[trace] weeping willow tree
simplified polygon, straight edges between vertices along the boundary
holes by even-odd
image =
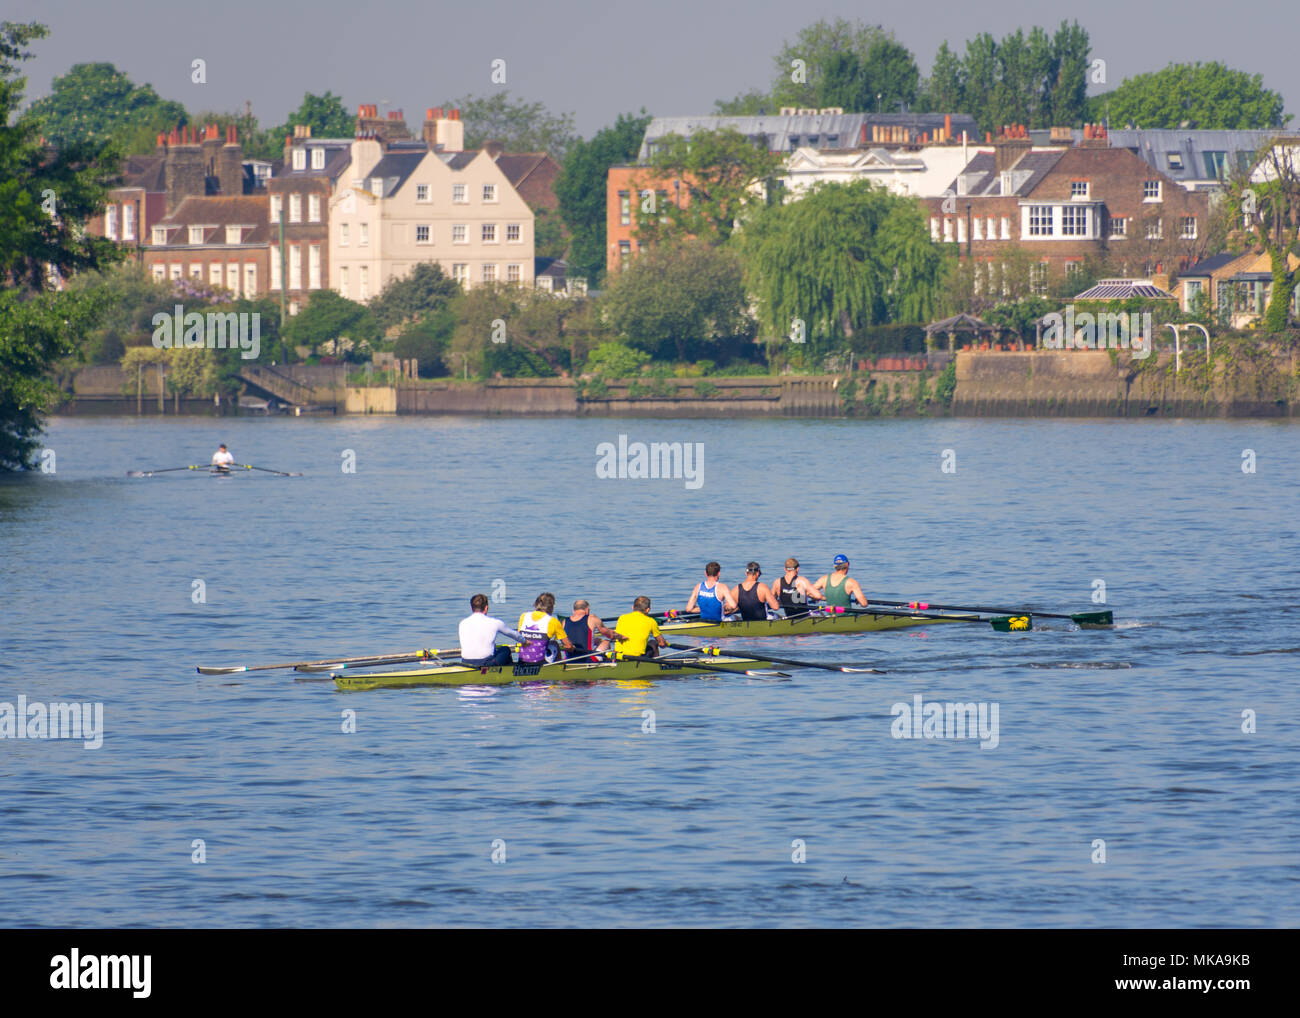
[[[922,322],[931,316],[940,286],[943,258],[931,239],[919,204],[863,180],[847,184],[823,184],[798,200],[765,208],[747,222],[739,238],[751,293],[757,297],[760,320],[769,339],[769,358],[781,359],[783,344],[802,344],[802,359],[816,359],[850,344],[856,330],[888,322]]]

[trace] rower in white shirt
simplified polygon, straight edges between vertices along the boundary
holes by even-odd
[[[233,455],[227,449],[226,444],[221,444],[216,452],[212,455],[211,465],[218,470],[228,470],[235,462]]]
[[[460,622],[458,629],[462,662],[472,667],[497,666],[508,666],[513,664],[510,647],[495,645],[497,633],[518,640],[523,639],[522,634],[506,626],[502,620],[487,615],[488,597],[482,593],[473,595],[470,602],[471,614]]]

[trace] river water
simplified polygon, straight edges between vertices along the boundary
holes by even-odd
[[[1296,574],[1300,427],[1276,422],[533,420],[335,418],[278,420],[55,419],[46,437],[54,472],[0,481],[0,701],[102,703],[103,740],[0,739],[0,903],[7,925],[364,926],[452,925],[1037,926],[1293,926],[1300,922],[1300,687],[1300,581]],[[347,694],[280,670],[202,678],[195,664],[250,664],[452,645],[470,593],[495,594],[493,612],[512,621],[544,589],[613,617],[643,592],[660,608],[681,604],[711,557],[734,583],[752,557],[771,581],[792,553],[815,579],[841,551],[869,594],[940,602],[1089,610],[1102,595],[1118,626],[1089,632],[1059,621],[1007,636],[970,625],[759,642],[772,655],[884,667],[884,676],[813,671],[559,688],[443,689]],[[997,706],[996,739],[895,738],[895,706],[916,698]],[[597,478],[598,446],[625,441],[701,443],[695,478]],[[171,474],[129,479],[125,471],[204,462],[223,440],[239,460],[306,476]]]

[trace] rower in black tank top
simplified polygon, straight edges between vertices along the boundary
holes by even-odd
[[[800,617],[809,614],[806,596],[799,592],[795,586],[786,586],[784,575],[778,578],[774,586],[774,591],[786,618]]]
[[[574,645],[575,649],[566,653],[566,658],[585,657],[589,655],[592,649],[591,638],[592,634],[588,615],[584,615],[582,619],[576,621],[571,618],[564,618],[563,627],[568,638]]]
[[[759,597],[757,591],[758,583],[756,582],[747,591],[742,583],[735,588],[735,595],[739,613],[742,620],[751,621],[763,621],[767,619],[766,609]]]

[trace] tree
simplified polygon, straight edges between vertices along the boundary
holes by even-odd
[[[637,156],[650,118],[642,108],[639,116],[621,114],[613,125],[596,133],[590,141],[576,140],[565,159],[554,186],[559,203],[559,211],[570,234],[569,263],[575,275],[584,274],[594,283],[603,273],[605,264],[606,230],[606,180],[610,166],[632,162]]]
[[[777,107],[787,106],[804,108],[816,106],[822,93],[823,80],[834,57],[838,54],[851,54],[857,57],[860,65],[865,67],[872,42],[888,36],[883,28],[841,18],[829,21],[820,20],[800,30],[794,41],[786,43],[775,58],[772,100]]]
[[[456,301],[453,308],[457,321],[448,356],[452,373],[463,366],[467,372],[481,377],[497,373],[507,376],[549,377],[566,370],[569,365],[569,352],[564,334],[564,319],[578,311],[583,301],[566,300],[541,291],[503,283],[491,283],[474,287]]]
[[[847,184],[826,184],[815,188],[798,202],[764,208],[747,226],[740,240],[752,292],[757,296],[761,321],[772,338],[794,336],[818,354],[865,326],[889,321],[920,322],[930,317],[938,294],[942,257],[931,239],[919,204],[864,180]]]
[[[282,142],[285,136],[292,135],[295,126],[310,126],[314,138],[351,138],[355,130],[355,118],[343,104],[341,98],[327,90],[322,96],[307,92],[298,109],[290,113],[284,125],[275,133]]]
[[[430,378],[448,374],[447,354],[456,325],[456,319],[450,307],[444,306],[419,319],[408,323],[394,344],[394,353],[399,359],[417,359],[419,377]]]
[[[918,72],[910,51],[888,38],[881,37],[872,41],[865,59],[852,52],[831,53],[824,66],[818,91],[818,107],[839,107],[849,112],[891,111],[904,104],[909,105],[916,101]]]
[[[480,148],[489,141],[499,141],[511,152],[544,151],[558,162],[562,161],[577,139],[574,130],[574,114],[552,115],[542,102],[512,101],[506,89],[486,97],[467,95],[443,104],[448,108],[458,108],[465,127],[465,148],[470,149]]]
[[[32,102],[29,112],[40,120],[42,133],[53,146],[60,149],[77,144],[114,142],[121,151],[128,154],[152,151],[156,144],[156,134],[187,123],[189,119],[181,103],[162,99],[150,84],[138,85],[111,63],[80,63],[54,79],[51,94]]]
[[[440,265],[433,262],[420,262],[404,277],[391,280],[368,306],[378,324],[386,330],[408,323],[418,322],[443,310],[451,300],[461,293],[460,285],[445,275]]]
[[[1262,129],[1284,126],[1292,118],[1284,114],[1284,102],[1281,95],[1264,87],[1261,75],[1231,69],[1216,61],[1208,63],[1171,64],[1162,70],[1138,75],[1127,79],[1113,91],[1094,97],[1091,101],[1092,117],[1117,126],[1130,123],[1141,128]]]
[[[923,90],[923,101],[929,110],[937,112],[957,112],[966,110],[965,99],[964,70],[961,59],[953,52],[945,40],[936,55],[930,76]]]
[[[108,265],[122,257],[122,250],[113,242],[85,235],[81,225],[104,206],[108,183],[119,170],[108,142],[72,141],[56,152],[41,143],[42,126],[35,112],[17,113],[26,82],[18,72],[18,64],[29,57],[28,44],[47,35],[46,27],[37,23],[0,22],[0,283],[0,465],[0,470],[30,468],[46,411],[60,393],[47,374],[54,362],[76,351],[79,336],[93,327],[102,306],[92,294],[53,290],[55,278]]]
[[[585,367],[586,371],[599,377],[614,379],[628,378],[640,374],[642,367],[650,361],[650,355],[642,350],[634,348],[618,342],[604,342],[592,349],[588,355]]]
[[[680,179],[689,192],[689,200],[680,204],[670,201],[666,210],[667,230],[660,223],[661,215],[651,215],[638,220],[638,239],[643,243],[652,243],[665,232],[702,238],[712,243],[720,243],[730,236],[738,220],[766,201],[765,195],[755,190],[755,185],[766,184],[778,175],[783,165],[782,156],[754,143],[732,128],[697,132],[689,138],[673,134],[659,139],[656,151],[650,160],[651,176],[658,178],[669,176]]]
[[[702,239],[688,238],[664,243],[640,253],[614,280],[604,300],[606,318],[627,344],[659,358],[693,359],[707,354],[716,356],[717,349],[750,333],[742,266],[735,254],[727,248],[713,247]]]
[[[768,93],[756,89],[752,89],[729,100],[715,100],[713,114],[724,116],[752,116],[765,115],[776,111],[777,105]]]
[[[1256,171],[1249,177],[1244,176],[1234,183],[1232,199],[1242,212],[1246,233],[1269,255],[1272,280],[1270,295],[1264,318],[1264,326],[1270,332],[1277,333],[1287,329],[1291,301],[1296,289],[1298,274],[1290,265],[1289,256],[1300,257],[1300,146],[1284,141],[1278,141],[1269,145]]]
[[[324,343],[332,343],[334,352],[344,351],[351,357],[359,357],[369,352],[380,337],[380,327],[369,308],[341,296],[331,289],[314,290],[305,306],[287,325],[285,339],[289,344],[307,346],[314,352]],[[345,345],[340,340],[348,340]]]

